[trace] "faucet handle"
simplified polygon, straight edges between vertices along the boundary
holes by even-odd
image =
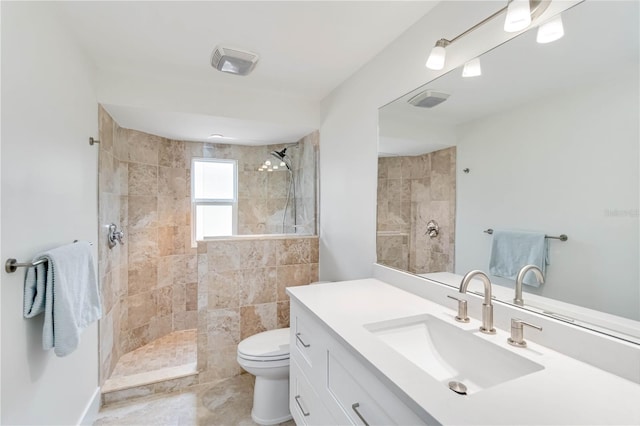
[[[459,322],[468,323],[470,320],[467,313],[467,301],[463,299],[459,299],[450,295],[447,295],[448,298],[455,300],[458,302],[458,313],[456,317],[455,316],[455,320]]]
[[[542,332],[542,327],[529,323],[517,318],[511,318],[511,337],[507,338],[508,343],[514,346],[523,348],[527,346],[527,343],[524,339],[523,334],[523,330],[525,325],[536,329]]]

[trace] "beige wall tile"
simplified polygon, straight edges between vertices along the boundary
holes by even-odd
[[[277,302],[277,328],[285,328],[290,326],[290,303],[287,299],[287,301],[281,301]]]
[[[170,196],[178,198],[183,198],[187,196],[186,169],[182,168],[178,168],[158,167],[158,194],[164,196]]]
[[[128,241],[129,245],[128,258],[129,264],[138,263],[143,263],[155,260],[158,256],[157,232],[157,228],[147,228],[140,230],[130,230]]]
[[[128,168],[128,195],[143,195],[147,196],[156,194],[158,190],[158,170],[157,166],[149,165],[145,164],[129,163]]]
[[[157,227],[157,198],[154,196],[150,196],[130,195],[128,198],[127,210],[128,216],[127,226],[129,230],[134,231]]]
[[[185,234],[182,227],[174,226],[163,226],[158,228],[158,239],[159,255],[162,256],[177,255],[184,254],[185,250]]]
[[[276,301],[276,267],[265,268],[251,269],[239,271],[236,276],[239,282],[240,292],[240,306],[244,306],[251,305],[269,303]]]
[[[186,152],[185,143],[180,141],[162,139],[159,145],[158,160],[158,165],[162,167],[179,168],[185,168],[185,162]]]
[[[241,307],[240,310],[240,338],[244,339],[255,334],[265,331],[275,329],[277,325],[277,303],[269,303],[267,304],[256,305]]]
[[[239,296],[240,294],[240,286],[239,279],[236,277],[241,273],[238,271],[226,271],[221,273],[213,272],[209,272],[208,299],[208,308],[211,309],[232,308],[236,308],[240,306]]]
[[[310,268],[310,264],[299,264],[295,265],[277,266],[277,300],[280,301],[288,300],[285,289],[289,287],[305,285],[309,284],[311,281]]]
[[[284,239],[280,240],[277,240],[277,265],[285,265],[311,263],[311,249],[309,239]]]
[[[149,323],[152,317],[156,316],[156,302],[153,291],[148,291],[146,292],[127,297],[128,311],[128,328],[132,330]]]
[[[208,354],[208,369],[204,372],[200,373],[200,382],[205,383],[215,381],[226,378],[235,376],[241,373],[242,370],[237,362],[237,348],[234,344],[230,346],[221,347],[214,351],[210,351]]]
[[[240,328],[241,316],[240,309],[232,309],[210,310],[207,314],[207,323],[206,327],[208,335],[209,346],[215,350],[218,348],[230,345],[237,345],[240,341]]]
[[[157,166],[158,164],[158,154],[160,142],[164,139],[158,136],[127,129],[125,132],[128,155],[129,162],[147,164]]]
[[[127,271],[128,273],[128,279],[127,292],[130,296],[152,290],[157,287],[158,276],[157,272],[158,268],[158,260],[154,258],[140,263],[131,263]]]

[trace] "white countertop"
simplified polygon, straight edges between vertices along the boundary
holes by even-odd
[[[383,342],[362,326],[366,324],[428,313],[466,330],[478,329],[480,322],[473,319],[467,324],[454,322],[455,311],[375,279],[352,281],[288,288],[287,292],[327,325],[338,338],[370,364],[366,366],[409,406],[415,410],[422,409],[442,424],[490,424],[494,425],[541,424],[557,425],[562,424],[629,424],[640,425],[640,385],[531,342],[527,348],[514,348],[507,343],[508,332],[499,329],[494,336],[476,332],[479,337],[544,366],[543,370],[464,396],[457,395]],[[474,363],[473,354],[468,354],[470,364]]]

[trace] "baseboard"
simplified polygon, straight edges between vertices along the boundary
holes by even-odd
[[[94,392],[82,415],[79,420],[78,425],[92,425],[97,417],[100,408],[101,400],[101,391],[100,387],[97,387]]]

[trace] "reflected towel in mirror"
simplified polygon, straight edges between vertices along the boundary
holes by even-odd
[[[495,228],[493,235],[489,267],[490,274],[496,276],[511,279],[515,281],[519,270],[524,266],[529,264],[538,266],[546,277],[546,268],[549,263],[549,250],[548,241],[545,237],[544,233],[524,231],[500,230]],[[530,271],[525,277],[523,283],[530,286],[539,287],[539,284],[534,274]]]

